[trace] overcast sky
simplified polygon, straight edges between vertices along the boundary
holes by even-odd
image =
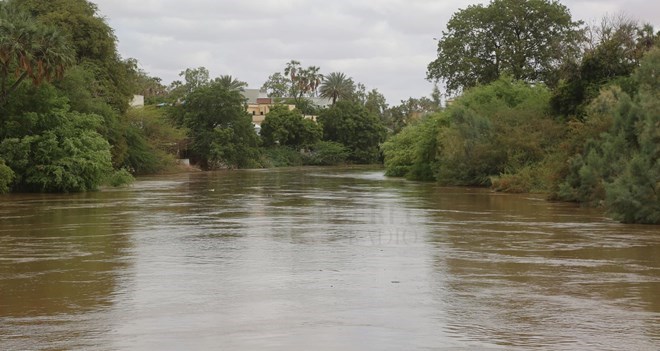
[[[105,17],[117,36],[119,51],[123,58],[135,57],[150,75],[162,78],[165,85],[176,79],[182,70],[201,66],[208,68],[212,77],[228,74],[247,82],[250,88],[259,88],[271,73],[283,70],[286,62],[296,58],[303,66],[318,65],[323,73],[341,71],[366,85],[367,89],[377,88],[387,99],[390,105],[398,104],[403,98],[429,96],[433,85],[425,80],[426,65],[436,57],[436,44],[434,37],[439,38],[451,14],[471,4],[489,2],[472,0],[249,0],[91,0],[99,6],[100,14]],[[660,0],[563,0],[570,10],[573,17],[589,23],[599,19],[604,15],[624,13],[643,22],[648,22],[660,30]]]

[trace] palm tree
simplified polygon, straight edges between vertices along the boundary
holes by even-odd
[[[55,28],[42,25],[25,13],[21,12],[11,5],[16,2],[0,2],[0,105],[4,104],[9,96],[25,79],[29,78],[35,85],[61,77],[66,67],[74,63],[74,51],[67,39],[58,32]],[[12,72],[16,80],[9,86]]]
[[[312,96],[317,96],[317,91],[323,81],[324,76],[320,72],[320,68],[316,66],[311,66],[307,68],[308,84],[308,90]]]
[[[350,97],[353,93],[355,88],[353,80],[345,75],[344,73],[338,72],[333,72],[325,77],[320,87],[320,96],[327,98],[332,99],[332,105],[334,105],[338,99],[345,99]]]
[[[221,75],[221,76],[215,79],[214,82],[221,85],[230,90],[244,91],[244,90],[248,85],[247,83],[234,78],[230,75]]]

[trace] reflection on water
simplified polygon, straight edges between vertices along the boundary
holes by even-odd
[[[0,349],[178,350],[182,349],[401,350],[405,349],[466,350],[656,350],[660,341],[660,238],[658,227],[621,225],[605,219],[598,211],[544,201],[536,196],[495,194],[483,189],[449,188],[382,177],[381,170],[311,168],[186,174],[141,180],[130,188],[79,195],[13,195],[0,197]]]

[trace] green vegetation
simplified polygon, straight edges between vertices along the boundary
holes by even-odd
[[[578,54],[581,22],[573,22],[567,8],[558,2],[550,0],[494,0],[486,6],[479,4],[470,6],[454,14],[448,22],[447,30],[438,41],[438,58],[429,64],[427,74],[430,79],[445,80],[448,91],[461,91],[478,85],[493,82],[503,75],[508,75],[515,79],[530,82],[543,82],[550,86],[554,86],[558,80],[558,63],[571,59]]]
[[[275,106],[267,115],[261,126],[261,130],[260,134],[263,141],[263,145],[270,146],[276,145],[287,146],[296,149],[304,149],[316,143],[321,139],[322,131],[319,125],[310,119],[305,119],[299,111],[295,110],[289,110],[287,106],[282,105],[280,106]]]
[[[339,72],[331,72],[324,80],[320,88],[320,94],[321,96],[332,100],[332,105],[334,105],[338,99],[348,99],[352,96],[355,89],[353,81],[343,73]]]
[[[4,160],[0,160],[0,194],[3,194],[9,192],[10,188],[15,176],[14,172],[6,164],[5,166]]]
[[[653,223],[660,223],[660,117],[658,113],[660,106],[660,78],[657,73],[660,69],[660,49],[654,49],[643,58],[640,66],[632,78],[638,91],[633,98],[616,86],[605,89],[589,106],[584,123],[579,126],[585,128],[594,124],[601,127],[602,133],[592,134],[586,141],[582,150],[570,158],[568,173],[563,181],[559,185],[556,196],[560,199],[595,204],[605,203],[606,207],[615,218],[624,222]]]
[[[112,170],[110,144],[96,131],[102,123],[101,117],[93,114],[85,114],[69,110],[66,100],[56,95],[57,91],[51,86],[45,85],[26,93],[36,101],[49,102],[46,106],[42,105],[33,110],[24,109],[25,112],[13,114],[3,120],[0,147],[0,157],[15,174],[11,189],[18,191],[67,192],[95,190]]]
[[[381,120],[376,115],[369,113],[365,107],[357,102],[340,100],[336,104],[322,112],[318,119],[323,129],[323,139],[327,141],[332,141],[340,143],[349,149],[349,160],[359,163],[374,163],[378,161],[380,157],[379,145],[385,140],[386,132]]]
[[[224,84],[216,81],[196,89],[186,96],[186,103],[178,107],[183,113],[183,125],[189,130],[190,148],[202,169],[208,170],[222,168],[244,168],[256,165],[259,157],[257,147],[258,139],[251,122],[251,117],[245,110],[243,97],[239,91],[230,89]]]
[[[391,110],[390,123],[395,134],[382,146],[387,174],[419,180],[434,180],[442,184],[490,186],[497,191],[518,192],[545,192],[553,199],[604,207],[613,218],[628,223],[660,223],[660,114],[660,81],[657,73],[660,69],[659,33],[654,35],[652,27],[623,18],[603,20],[600,27],[586,28],[591,34],[583,37],[563,5],[542,0],[523,2],[496,0],[486,6],[471,6],[455,14],[439,43],[438,59],[429,65],[429,78],[445,80],[449,90],[464,92],[445,110],[423,113],[420,119],[411,118],[414,114],[405,111],[405,104]],[[539,26],[541,7],[551,14],[541,21],[556,21],[556,26]],[[548,43],[542,47],[516,42],[516,30],[528,41]],[[543,49],[564,47],[563,57],[554,57]],[[544,33],[536,29],[553,27],[560,30]],[[523,21],[518,13],[524,9],[528,14]],[[532,53],[518,49],[536,47]],[[573,51],[579,47],[586,48],[584,52]]]
[[[449,185],[490,185],[493,176],[514,174],[543,160],[545,154],[560,138],[560,127],[548,113],[549,91],[544,87],[531,87],[524,83],[505,77],[493,83],[470,90],[444,111],[428,117],[421,121],[406,128],[399,134],[389,140],[383,147],[388,174],[423,180],[436,180]],[[529,185],[526,191],[537,187]]]
[[[336,142],[326,141],[320,141],[310,147],[309,151],[303,155],[303,163],[307,165],[327,166],[334,165],[345,164],[350,154],[348,148],[342,144]]]
[[[303,67],[296,59],[285,63],[283,71],[271,74],[261,88],[280,105],[272,106],[257,135],[243,93],[248,84],[226,74],[213,79],[205,67],[189,68],[180,72],[180,79],[167,86],[141,69],[136,59],[122,59],[117,52],[115,36],[93,3],[86,0],[0,0],[0,191],[69,192],[93,190],[104,184],[118,186],[131,183],[133,176],[163,172],[175,166],[177,157],[186,157],[203,170],[385,162],[387,175],[454,185],[489,186],[500,192],[545,192],[553,199],[604,207],[618,221],[633,223],[660,223],[660,79],[660,33],[625,17],[605,18],[599,25],[588,27],[572,19],[566,7],[553,0],[494,0],[487,5],[472,5],[454,14],[438,42],[438,58],[428,65],[427,78],[444,83],[448,92],[457,94],[445,108],[441,108],[441,95],[437,84],[430,97],[411,98],[391,107],[377,89],[370,90],[341,71],[324,75],[318,66]],[[128,108],[134,93],[144,95],[147,107]]]
[[[85,0],[58,0],[54,1],[11,0],[0,2],[0,154],[3,160],[2,191],[68,192],[93,190],[105,182],[120,184],[131,180],[133,176],[126,176],[127,169],[136,175],[156,172],[173,163],[169,151],[159,145],[154,128],[166,134],[175,129],[160,123],[157,129],[148,117],[146,124],[134,123],[132,114],[139,113],[128,109],[128,101],[140,90],[151,91],[154,96],[163,92],[157,81],[138,69],[136,60],[122,60],[116,51],[116,40],[111,29],[97,13],[97,6]]]

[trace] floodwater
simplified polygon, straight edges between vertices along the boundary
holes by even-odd
[[[450,188],[383,177],[383,170],[364,168],[307,168],[182,174],[138,180],[132,187],[85,194],[0,196],[0,350],[605,350],[660,350],[660,226],[623,225],[612,221],[596,210],[545,201],[541,196],[500,194],[483,189]]]

